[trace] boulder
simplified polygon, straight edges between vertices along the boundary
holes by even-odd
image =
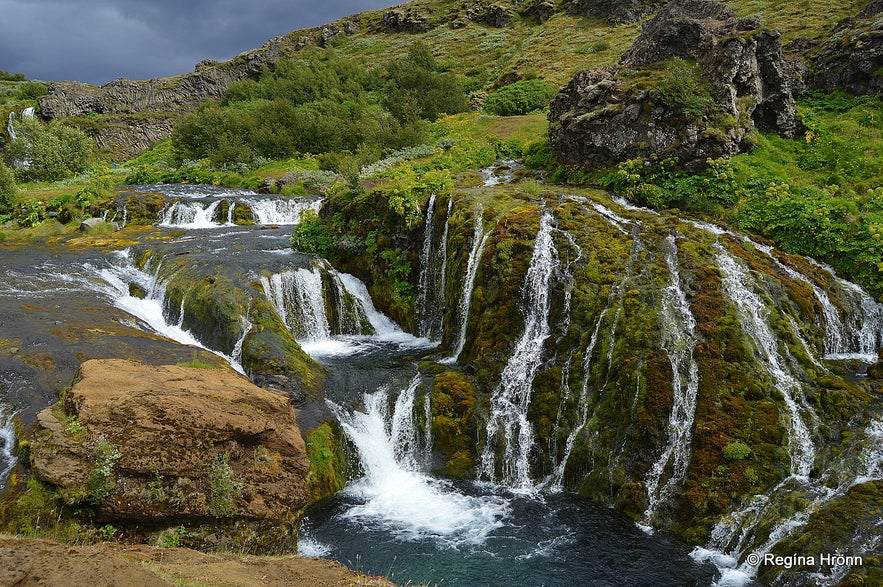
[[[205,525],[211,529],[194,540],[201,549],[243,548],[262,553],[292,552],[296,547],[296,529],[301,509],[306,505],[308,464],[305,446],[288,398],[263,390],[238,373],[225,369],[204,369],[181,366],[154,366],[118,359],[85,361],[81,366],[77,381],[60,403],[39,413],[32,449],[33,474],[39,479],[57,487],[67,503],[91,505],[98,521],[108,521],[124,528],[156,528]]]
[[[89,230],[100,226],[106,224],[105,220],[101,218],[89,218],[82,221],[79,227],[79,232],[85,232]]]
[[[674,158],[687,169],[700,169],[708,158],[730,157],[751,147],[750,133],[756,125],[792,138],[802,128],[795,109],[795,95],[803,88],[798,67],[784,58],[776,32],[762,30],[757,20],[738,18],[727,5],[704,0],[674,0],[645,24],[640,36],[615,67],[596,68],[578,73],[558,94],[550,106],[550,146],[561,162],[595,168],[609,167],[627,159]]]
[[[385,31],[395,33],[401,32],[414,33],[426,32],[429,28],[427,16],[413,8],[393,8],[382,13],[382,26]]]

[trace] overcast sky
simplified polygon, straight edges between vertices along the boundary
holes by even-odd
[[[29,79],[52,80],[75,80],[100,85],[118,78],[145,79],[191,72],[198,61],[208,58],[224,61],[248,50],[257,48],[273,37],[297,30],[327,23],[358,12],[390,6],[404,0],[0,0],[0,69],[13,73],[24,73]]]

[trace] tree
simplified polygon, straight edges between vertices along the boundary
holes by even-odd
[[[420,42],[411,47],[407,56],[394,61],[388,65],[386,91],[382,104],[402,122],[410,122],[417,118],[435,120],[442,114],[452,114],[465,111],[468,107],[464,91],[454,74],[440,72],[438,65],[428,48]]]
[[[16,175],[24,180],[53,181],[84,171],[87,167],[94,152],[94,144],[91,138],[80,130],[54,121],[48,125],[35,118],[26,118],[15,122],[16,139],[9,144],[8,155],[13,160],[27,163],[16,169]]]
[[[17,187],[15,181],[14,172],[0,160],[0,215],[9,214],[12,210],[17,192]]]

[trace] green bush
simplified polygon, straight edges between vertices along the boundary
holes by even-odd
[[[679,57],[675,57],[666,62],[662,77],[655,89],[656,96],[664,103],[672,107],[680,108],[685,114],[698,117],[706,113],[713,106],[714,101],[707,89],[702,73],[698,65],[689,62]]]
[[[731,442],[723,447],[723,455],[726,461],[745,460],[751,453],[751,448],[742,442]]]
[[[556,87],[539,79],[528,79],[519,81],[501,88],[489,96],[485,103],[485,109],[495,114],[503,116],[509,116],[526,114],[535,110],[539,110],[547,107],[557,91]]]
[[[14,172],[0,161],[0,215],[8,214],[12,212],[18,190],[15,180]]]
[[[326,256],[334,243],[334,240],[329,229],[324,220],[320,218],[316,212],[312,210],[308,210],[303,213],[299,224],[296,226],[291,239],[291,245],[294,250],[301,252],[314,253],[321,256]]]
[[[16,170],[16,175],[27,181],[55,181],[86,170],[94,153],[94,141],[87,135],[78,129],[56,122],[46,124],[35,118],[25,118],[14,123],[17,138],[8,145],[8,155],[12,160],[28,161],[30,165],[21,167]]]

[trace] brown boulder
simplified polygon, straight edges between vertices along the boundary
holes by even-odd
[[[159,528],[208,523],[212,533],[196,540],[198,547],[211,549],[248,546],[254,552],[289,552],[296,547],[297,519],[307,500],[306,478],[309,471],[306,449],[287,397],[265,391],[235,372],[223,369],[199,369],[176,366],[152,366],[119,359],[86,361],[81,367],[78,380],[60,403],[41,412],[32,449],[34,474],[41,480],[59,487],[67,502],[94,505],[97,519],[124,526]]]

